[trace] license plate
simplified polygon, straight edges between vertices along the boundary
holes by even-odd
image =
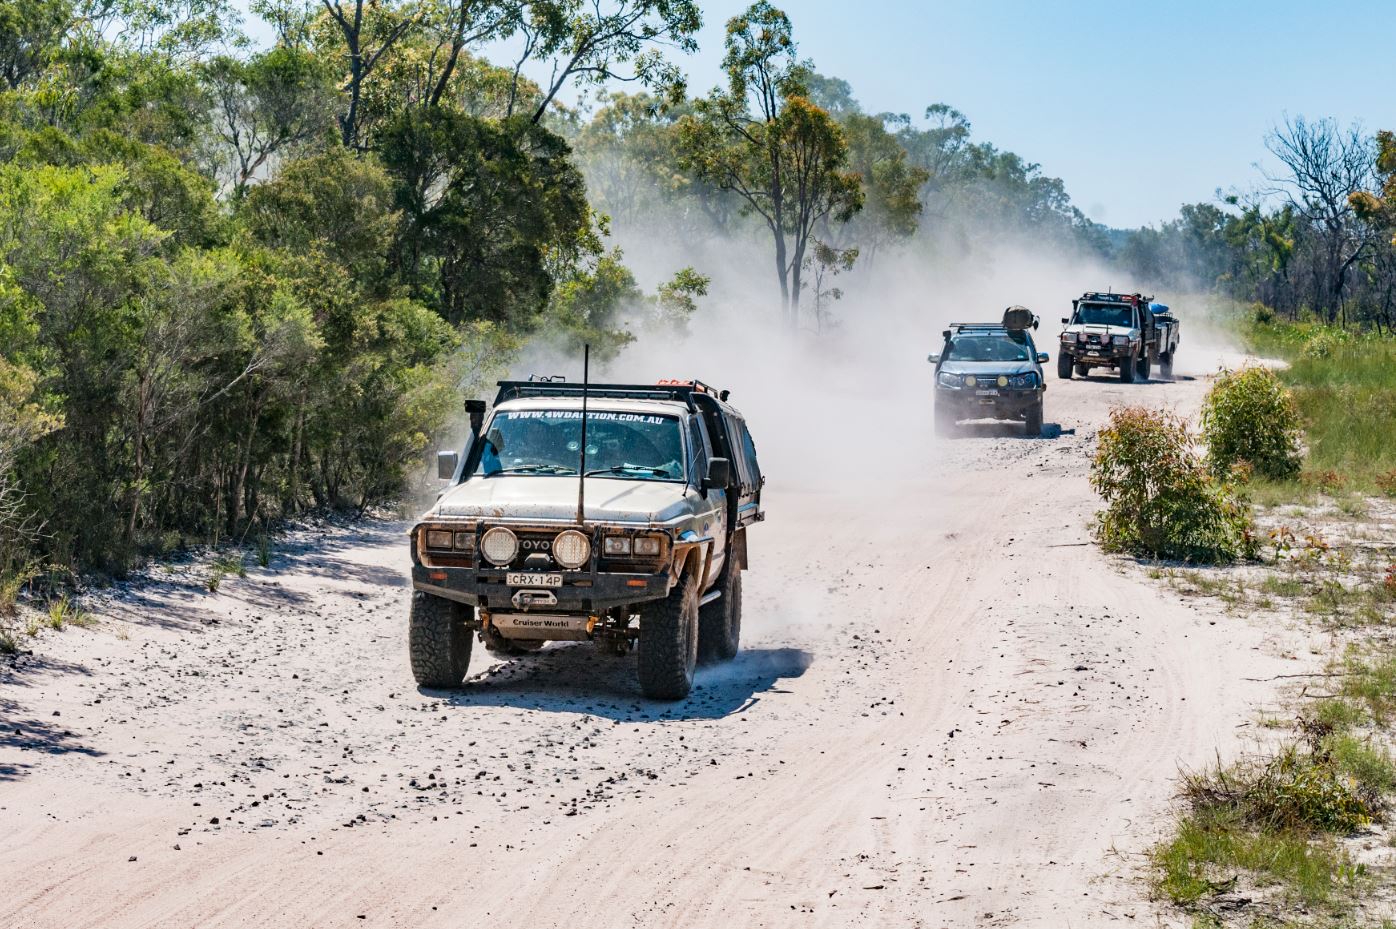
[[[977,390],[975,395],[983,397],[991,397],[998,396],[999,392],[995,389],[988,390]]]
[[[560,588],[563,584],[562,574],[551,573],[509,572],[506,576],[506,583],[510,586],[541,588]]]

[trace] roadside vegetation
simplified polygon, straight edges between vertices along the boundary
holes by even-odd
[[[1200,926],[1389,926],[1396,909],[1396,866],[1389,823],[1396,775],[1391,763],[1396,686],[1396,437],[1396,135],[1295,116],[1267,136],[1265,145],[1281,168],[1251,191],[1182,208],[1178,219],[1137,232],[1122,245],[1119,258],[1139,279],[1166,289],[1191,278],[1219,304],[1246,307],[1229,321],[1251,352],[1283,363],[1273,372],[1255,366],[1221,375],[1208,398],[1199,424],[1209,475],[1244,500],[1257,547],[1253,561],[1210,565],[1154,564],[1148,572],[1185,595],[1214,598],[1229,611],[1277,623],[1312,622],[1328,642],[1328,659],[1316,672],[1293,675],[1293,721],[1266,720],[1268,737],[1242,760],[1184,775],[1178,827],[1154,852],[1156,892],[1191,911]]]
[[[1314,322],[1291,323],[1253,310],[1241,325],[1252,351],[1287,363],[1277,370],[1251,366],[1220,375],[1204,403],[1200,432],[1210,479],[1232,489],[1242,503],[1255,545],[1249,562],[1207,558],[1217,566],[1156,564],[1148,572],[1186,596],[1214,598],[1233,614],[1312,622],[1330,643],[1331,656],[1316,672],[1297,674],[1290,698],[1294,718],[1265,720],[1266,737],[1237,761],[1183,774],[1177,828],[1153,853],[1155,893],[1195,913],[1199,925],[1378,925],[1396,906],[1391,889],[1396,867],[1390,836],[1396,770],[1392,760],[1396,715],[1396,568],[1396,481],[1391,481],[1396,422],[1396,339]],[[1168,458],[1155,456],[1153,467],[1168,473]],[[1177,560],[1180,555],[1134,551]]]
[[[1302,474],[1287,475],[1287,492],[1298,498],[1309,497],[1316,490],[1329,493],[1349,491],[1396,497],[1396,355],[1396,337],[1371,331],[1357,332],[1311,321],[1290,324],[1263,312],[1242,325],[1241,333],[1252,350],[1262,356],[1281,359],[1288,365],[1277,376],[1291,391],[1303,424],[1306,451]]]
[[[1255,540],[1248,509],[1231,485],[1211,476],[1198,458],[1187,423],[1173,414],[1136,407],[1112,410],[1110,424],[1101,430],[1091,469],[1091,483],[1107,505],[1097,517],[1096,536],[1105,551],[1190,562],[1227,563],[1255,555]]]

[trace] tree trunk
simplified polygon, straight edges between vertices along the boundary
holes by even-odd
[[[304,424],[306,396],[306,389],[302,388],[298,401],[289,466],[289,478],[286,498],[283,502],[283,510],[287,513],[296,513],[299,508],[299,486]]]
[[[142,499],[141,484],[143,479],[144,465],[143,445],[145,436],[145,425],[147,413],[147,399],[149,388],[149,374],[143,371],[138,381],[137,394],[136,423],[133,452],[133,472],[129,504],[129,516],[125,536],[127,546],[133,545]]]
[[[236,470],[229,496],[228,519],[228,537],[235,537],[242,514],[247,474],[249,469],[256,430],[260,413],[260,405],[256,404],[253,410],[248,429],[246,442],[236,466]]]

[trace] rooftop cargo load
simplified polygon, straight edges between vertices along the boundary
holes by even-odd
[[[1021,331],[1030,328],[1036,328],[1037,318],[1028,308],[1018,305],[1008,307],[1004,312],[1002,324],[1005,329],[1012,331]]]

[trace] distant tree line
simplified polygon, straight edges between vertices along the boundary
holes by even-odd
[[[1298,117],[1289,119],[1265,140],[1280,169],[1252,192],[1221,197],[1217,203],[1185,204],[1176,220],[1130,232],[1119,246],[1118,260],[1138,278],[1172,289],[1186,283],[1260,305],[1263,313],[1277,313],[1288,319],[1311,318],[1325,323],[1396,332],[1396,145],[1390,132],[1369,135],[1357,126],[1343,128],[1333,119],[1308,120]]]

